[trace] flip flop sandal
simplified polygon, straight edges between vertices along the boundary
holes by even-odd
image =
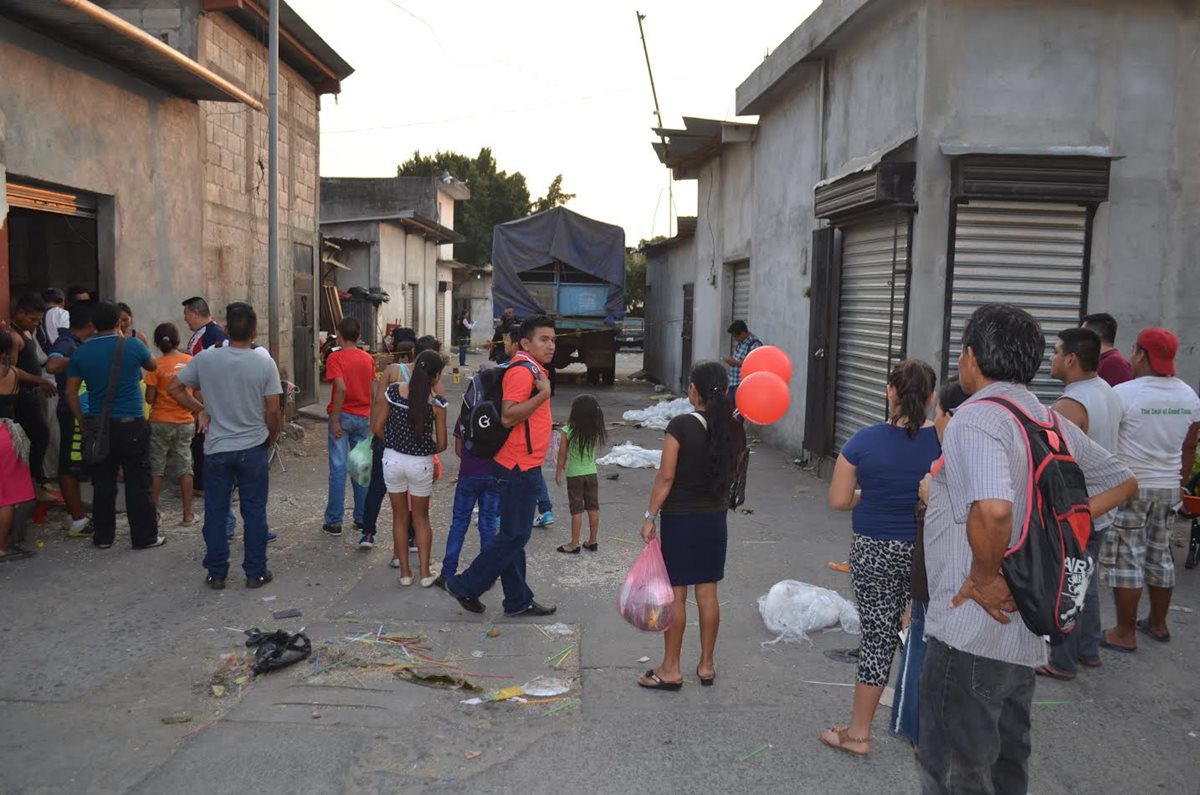
[[[1061,681],[1072,681],[1076,678],[1077,674],[1063,671],[1051,665],[1046,665],[1035,668],[1035,674]]]
[[[832,726],[828,731],[833,732],[838,739],[836,744],[828,740],[823,733],[819,738],[821,743],[833,749],[850,755],[859,758],[866,758],[869,752],[862,752],[851,750],[842,744],[847,741],[859,743],[870,743],[870,737],[860,738],[850,736],[848,727]]]
[[[1137,629],[1154,640],[1161,643],[1168,643],[1171,639],[1170,632],[1165,635],[1160,635],[1152,630],[1147,619],[1143,619],[1136,622]]]
[[[1137,649],[1118,645],[1113,643],[1102,637],[1099,643],[1100,647],[1121,653],[1130,654],[1135,653]]]
[[[592,552],[598,551],[598,543],[592,544],[583,543],[582,547]]]
[[[702,676],[699,671],[699,665],[696,670],[696,674],[702,686],[713,686],[716,676],[715,670],[712,676],[706,678]]]
[[[7,553],[0,555],[0,563],[12,562],[29,558],[37,554],[33,551],[24,549],[13,543]]]
[[[557,547],[557,551],[561,553],[568,554],[580,554],[581,550],[581,547],[570,548],[565,544]]]
[[[1082,659],[1082,658],[1077,661],[1082,665],[1089,668],[1098,668],[1102,666],[1102,662],[1099,658],[1091,659]]]
[[[644,673],[644,677],[652,680],[655,684],[650,685],[646,684],[639,680],[638,685],[643,688],[670,691],[678,691],[682,688],[683,684],[682,680],[678,682],[664,682],[655,672],[653,668]]]

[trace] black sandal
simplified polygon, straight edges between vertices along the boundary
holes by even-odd
[[[36,554],[34,551],[25,549],[14,543],[9,545],[9,549],[4,555],[0,555],[0,563],[7,562],[11,562],[30,558]]]
[[[580,554],[581,547],[570,548],[565,544],[557,547],[557,551],[561,553],[568,554]]]
[[[654,669],[650,669],[643,676],[652,680],[655,684],[648,685],[639,680],[638,685],[643,688],[670,691],[678,691],[682,688],[683,684],[682,680],[678,682],[665,682],[655,673]]]
[[[598,543],[589,544],[585,543],[581,545],[582,547],[592,552],[598,551]]]
[[[699,671],[699,667],[697,665],[696,674],[702,686],[713,686],[716,676],[715,669],[712,676],[707,678],[701,676]]]

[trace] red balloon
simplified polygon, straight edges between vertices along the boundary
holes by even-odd
[[[743,362],[741,369],[743,378],[755,373],[762,372],[772,373],[780,377],[785,383],[789,383],[793,373],[792,364],[786,353],[780,348],[773,346],[762,346],[750,352]]]
[[[790,391],[784,380],[774,373],[759,371],[743,378],[736,392],[736,406],[741,415],[754,424],[767,425],[777,422],[785,416],[790,404]]]

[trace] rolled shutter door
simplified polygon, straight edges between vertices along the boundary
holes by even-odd
[[[1062,394],[1062,384],[1049,376],[1049,360],[1058,331],[1078,325],[1083,310],[1087,208],[1077,205],[1044,203],[975,201],[958,206],[956,214],[948,345],[946,350],[951,378],[957,374],[957,364],[965,321],[976,308],[985,303],[1010,303],[1029,311],[1039,322],[1048,341],[1043,364],[1031,387],[1043,402],[1049,403]]]
[[[838,449],[860,428],[887,419],[886,380],[891,366],[902,358],[905,347],[905,319],[907,300],[908,214],[898,220],[894,212],[890,212],[844,228],[838,327],[834,441]]]
[[[754,330],[749,316],[750,310],[750,262],[744,262],[733,265],[733,290],[732,313],[734,320],[742,319]]]

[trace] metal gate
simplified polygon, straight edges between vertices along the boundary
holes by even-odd
[[[731,320],[744,320],[753,330],[753,325],[749,317],[750,311],[751,278],[750,269],[750,262],[738,262],[732,266],[732,287]]]
[[[693,349],[694,293],[694,283],[683,284],[683,305],[681,339],[682,345],[681,354],[680,383],[679,388],[686,393],[692,367]]]
[[[1061,395],[1062,384],[1050,378],[1048,362],[1058,331],[1077,325],[1082,314],[1085,295],[1088,208],[1078,205],[1047,203],[974,201],[956,206],[954,226],[953,260],[948,288],[950,296],[945,335],[949,377],[956,376],[963,329],[970,314],[981,304],[999,302],[1014,304],[1030,312],[1041,324],[1048,341],[1044,365],[1030,388],[1047,404]]]
[[[903,357],[905,348],[909,261],[908,240],[910,214],[905,210],[870,217],[844,228],[838,318],[834,441],[837,450],[861,427],[887,420],[886,379],[891,366]]]

